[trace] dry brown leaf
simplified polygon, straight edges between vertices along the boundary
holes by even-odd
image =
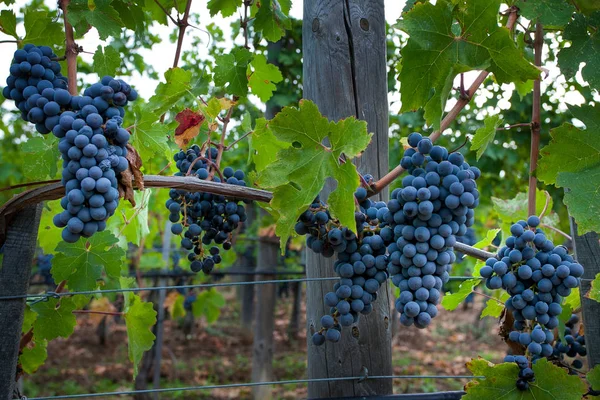
[[[190,141],[198,135],[202,124],[205,120],[205,116],[201,113],[195,112],[188,108],[187,108],[176,115],[175,119],[179,124],[175,131],[175,141],[181,149],[186,149]]]

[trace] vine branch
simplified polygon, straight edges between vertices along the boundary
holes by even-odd
[[[536,215],[536,197],[537,179],[535,173],[538,164],[540,140],[541,122],[541,77],[534,81],[533,90],[532,120],[531,125],[531,139],[530,162],[529,176],[528,195],[528,215]],[[543,38],[543,29],[542,24],[538,21],[536,25],[534,44],[534,63],[539,68],[542,64]]]
[[[467,90],[459,98],[453,107],[442,120],[440,124],[440,128],[432,133],[429,137],[433,143],[440,137],[443,131],[449,127],[463,109],[471,100],[477,90],[483,83],[489,74],[489,71],[481,71],[475,80]],[[369,197],[379,193],[401,175],[405,170],[399,165],[371,185],[372,190],[368,194]],[[513,6],[506,12],[509,14],[506,27],[512,31],[517,20],[518,16],[518,8]]]
[[[67,63],[67,69],[68,87],[69,93],[73,96],[78,95],[77,84],[77,55],[79,50],[74,40],[74,33],[72,25],[68,21],[68,6],[71,0],[60,0],[60,8],[62,9],[65,29],[65,36],[66,42],[65,55]]]

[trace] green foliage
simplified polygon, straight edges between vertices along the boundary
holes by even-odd
[[[26,34],[22,42],[23,45],[29,43],[37,45],[54,45],[58,43],[62,43],[64,36],[62,25],[54,20],[53,16],[49,13],[44,11],[26,11],[24,18],[24,25]]]
[[[591,288],[589,292],[586,294],[586,298],[587,297],[598,302],[600,302],[600,273],[595,276],[595,277],[591,284]]]
[[[151,159],[156,156],[165,156],[170,155],[170,148],[168,136],[172,131],[170,126],[160,122],[160,114],[148,110],[147,107],[142,107],[137,104],[134,108],[135,122],[132,129],[132,135],[130,141],[131,145],[135,147],[144,162]]]
[[[504,306],[505,302],[510,298],[510,295],[506,292],[502,290],[497,300],[495,299],[490,299],[486,301],[486,307],[482,311],[480,318],[483,318],[487,316],[490,316],[494,318],[499,318],[501,314],[505,307]]]
[[[173,107],[179,100],[188,94],[191,89],[192,72],[179,68],[171,68],[164,73],[165,83],[161,82],[157,87],[154,94],[150,99],[147,107],[147,110],[157,115],[163,114]]]
[[[42,340],[33,340],[33,347],[25,347],[19,357],[19,362],[24,372],[28,374],[33,374],[44,363],[47,358],[47,348],[48,342],[44,339]]]
[[[200,292],[192,306],[192,313],[198,318],[204,316],[208,324],[211,324],[218,320],[221,312],[221,308],[225,306],[225,300],[221,293],[211,288],[211,289]]]
[[[402,66],[399,76],[401,84],[402,111],[409,111],[424,107],[426,122],[439,129],[442,114],[456,74],[476,69],[486,69],[494,74],[497,82],[523,81],[536,78],[539,74],[537,69],[524,59],[507,30],[498,26],[497,17],[500,4],[499,0],[485,1],[467,0],[457,5],[452,4],[447,1],[438,1],[435,6],[429,3],[417,4],[399,21],[398,26],[411,36],[402,50]],[[458,26],[462,29],[456,33],[453,27]]]
[[[350,160],[361,154],[370,142],[371,136],[367,131],[365,121],[359,121],[352,117],[337,122],[331,122],[321,115],[316,105],[310,101],[302,100],[299,108],[285,107],[268,125],[277,139],[292,146],[278,151],[276,161],[259,173],[257,180],[258,186],[273,190],[273,198],[270,203],[271,211],[277,222],[276,232],[278,236],[283,250],[297,219],[307,208],[324,187],[326,179],[330,177],[337,181],[337,187],[329,196],[328,202],[332,215],[339,220],[342,225],[355,230],[354,209],[354,192],[359,185],[358,172]],[[261,141],[260,137],[252,139],[254,146]],[[345,163],[339,161],[343,154],[347,158]],[[262,139],[269,139],[267,134]]]
[[[207,6],[210,11],[210,15],[214,16],[220,12],[223,17],[228,17],[234,14],[238,7],[242,6],[243,0],[210,0]]]
[[[152,194],[150,190],[134,192],[134,198],[136,205],[134,208],[129,202],[121,201],[114,217],[108,220],[108,226],[111,231],[121,242],[121,247],[126,248],[128,243],[132,243],[135,245],[140,245],[141,239],[149,234],[149,206],[149,201]]]
[[[59,299],[54,298],[50,298],[46,301],[38,302],[30,307],[38,316],[33,324],[33,332],[36,340],[51,340],[60,337],[67,338],[73,333],[76,322],[75,315],[71,312],[77,308],[77,304],[73,298],[64,297]]]
[[[576,9],[570,2],[563,0],[536,0],[532,1],[520,0],[515,4],[519,7],[521,15],[532,21],[540,20],[538,21],[545,26],[563,26],[569,22]]]
[[[558,400],[580,400],[583,394],[587,392],[587,388],[585,384],[577,375],[568,375],[568,371],[553,364],[542,358],[533,365],[536,380],[530,383],[529,389],[525,391],[519,391],[515,385],[518,378],[519,367],[514,363],[505,363],[494,365],[483,359],[474,359],[466,365],[475,376],[483,376],[483,379],[477,378],[469,382],[465,387],[467,394],[462,398],[466,400],[493,399],[500,398],[507,400],[549,399]]]
[[[276,161],[278,151],[289,147],[289,143],[284,142],[277,139],[267,124],[268,120],[261,118],[256,121],[256,125],[253,133],[250,138],[249,160],[254,164],[255,171],[259,173],[266,169],[271,164]]]
[[[538,169],[538,177],[546,183],[565,188],[566,192],[564,199],[571,215],[576,219],[581,234],[591,231],[600,231],[600,221],[596,217],[600,211],[600,193],[598,189],[600,182],[600,107],[585,106],[579,107],[571,106],[569,109],[573,115],[584,123],[587,129],[581,130],[570,124],[566,123],[557,128],[551,130],[552,139],[551,143],[540,150],[541,156]]]
[[[58,139],[52,135],[44,135],[31,138],[25,142],[21,143],[20,149],[24,156],[25,161],[23,164],[23,169],[29,180],[34,181],[38,181],[55,178],[58,171],[58,163],[59,155],[56,150]]]
[[[57,254],[52,260],[52,275],[56,281],[68,280],[68,285],[71,290],[78,291],[93,290],[98,287],[98,281],[102,279],[104,272],[108,278],[118,279],[120,277],[121,267],[125,253],[121,248],[115,245],[119,241],[112,233],[106,231],[97,233],[88,239],[82,238],[75,243],[60,242],[56,249]]]
[[[68,15],[69,21],[73,26],[79,35],[84,35],[91,27],[95,28],[98,32],[100,39],[104,40],[111,36],[118,36],[121,32],[122,26],[124,25],[117,11],[112,5],[110,0],[95,0],[91,2],[87,0],[71,0],[68,9]]]
[[[586,64],[581,71],[582,78],[589,83],[591,87],[600,90],[600,72],[597,66],[600,61],[600,33],[598,33],[600,26],[600,12],[596,12],[588,18],[580,14],[576,14],[573,20],[564,30],[564,39],[571,41],[571,46],[562,48],[558,55],[558,61],[561,71],[567,79],[574,78],[576,73],[579,71],[581,62]]]
[[[288,16],[291,6],[291,0],[263,0],[259,2],[253,2],[251,15],[255,18],[253,26],[256,31],[262,33],[263,37],[272,42],[276,42],[284,36],[286,29],[291,29],[291,22]]]
[[[461,283],[458,291],[454,293],[450,294],[445,294],[442,299],[441,304],[446,310],[451,311],[455,310],[472,292],[475,287],[481,283],[481,280],[477,279],[471,279],[465,281]]]
[[[483,249],[491,245],[494,240],[498,234],[501,230],[502,229],[492,229],[488,230],[485,237],[481,240],[472,246],[478,249]]]
[[[484,126],[478,129],[475,134],[471,140],[471,150],[477,150],[477,160],[479,160],[485,151],[489,144],[493,142],[496,132],[497,128],[502,124],[502,118],[498,115],[493,115],[493,116],[486,118],[484,122]]]
[[[275,84],[281,82],[284,78],[279,70],[275,65],[267,63],[267,60],[265,56],[258,54],[254,56],[254,58],[250,65],[253,70],[250,75],[247,86],[264,102],[268,101],[272,96],[276,88]]]
[[[119,53],[115,48],[111,46],[107,46],[103,48],[99,45],[93,57],[93,71],[98,74],[99,77],[102,77],[106,75],[115,76],[116,72],[121,64],[121,57]]]
[[[16,20],[16,16],[13,11],[9,10],[2,10],[0,13],[0,32],[13,37],[16,39],[20,39],[16,31],[16,26],[17,22]]]
[[[228,54],[224,54],[216,57],[216,66],[214,70],[214,83],[225,88],[228,93],[239,96],[245,96],[248,91],[248,85],[247,68],[252,58],[250,51],[242,47],[236,47]]]
[[[125,319],[128,341],[128,349],[129,357],[134,366],[134,380],[138,372],[138,365],[142,357],[144,352],[151,349],[156,336],[152,333],[151,328],[156,322],[156,313],[151,302],[143,302],[139,296],[131,292],[125,293]]]
[[[600,390],[600,365],[597,365],[589,371],[586,376],[587,381],[588,381],[591,386],[592,389],[596,391]]]

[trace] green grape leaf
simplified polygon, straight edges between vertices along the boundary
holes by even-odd
[[[160,123],[160,114],[151,112],[137,104],[134,108],[135,122],[133,126],[130,142],[136,149],[143,160],[150,160],[158,155],[161,156],[167,156],[170,152],[169,140],[168,136],[173,130],[166,124]]]
[[[526,220],[528,217],[528,193],[522,192],[516,195],[513,199],[504,200],[492,196],[493,207],[502,222],[500,226],[505,237],[510,234],[510,226],[519,220]],[[536,189],[536,215],[540,215],[546,204],[548,202],[547,210],[552,210],[553,202],[548,192],[542,190]],[[542,223],[557,228],[559,227],[559,219],[557,214],[553,212],[547,212],[542,219]],[[549,238],[556,239],[561,238],[561,236],[552,231],[545,232]]]
[[[121,56],[115,48],[111,46],[107,46],[103,48],[99,45],[93,57],[93,61],[92,68],[94,72],[98,74],[99,77],[102,77],[106,75],[115,76],[117,71],[121,64]]]
[[[186,315],[186,311],[184,307],[185,297],[184,295],[177,293],[177,296],[174,302],[170,305],[169,309],[169,313],[172,319],[181,318],[185,316]]]
[[[572,315],[573,310],[569,304],[563,304],[561,314],[558,315],[559,324],[557,329],[559,337],[562,342],[565,342],[564,333],[564,332],[566,328],[566,323],[568,322]]]
[[[157,87],[154,94],[150,99],[147,108],[150,111],[155,114],[162,114],[166,112],[185,96],[190,93],[191,88],[192,72],[184,70],[180,68],[171,68],[164,73],[165,83],[161,82]]]
[[[586,378],[589,383],[590,384],[592,389],[596,391],[600,390],[600,365],[597,365],[586,374]]]
[[[455,310],[469,295],[477,285],[481,284],[481,280],[477,279],[472,279],[464,281],[460,285],[459,290],[454,293],[450,294],[445,294],[442,299],[441,304],[446,310],[451,311]]]
[[[519,0],[516,4],[519,8],[521,15],[530,20],[534,21],[538,20],[545,26],[549,26],[558,27],[563,26],[568,23],[571,19],[572,14],[576,11],[575,7],[569,2],[564,0]]]
[[[243,4],[243,0],[210,0],[207,6],[210,12],[211,18],[220,12],[223,17],[228,17],[234,14],[237,9]]]
[[[591,284],[591,286],[590,290],[586,295],[586,297],[596,301],[596,302],[600,302],[600,273],[598,273],[595,277]]]
[[[587,392],[587,386],[577,375],[568,375],[567,370],[554,365],[544,358],[539,359],[533,366],[536,380],[529,384],[529,390],[521,391],[516,388],[516,382],[518,378],[519,368],[515,363],[504,363],[495,365],[481,358],[474,359],[467,363],[468,369],[476,376],[483,376],[483,379],[477,378],[469,382],[465,387],[467,394],[461,399],[466,400],[495,399],[510,400],[537,400],[541,399],[556,400],[581,400],[583,394]]]
[[[16,16],[13,11],[9,10],[2,10],[0,13],[0,32],[13,37],[16,39],[20,39],[16,31]]]
[[[240,127],[241,133],[244,134],[249,132],[252,131],[252,119],[251,114],[247,111],[246,110],[242,116]]]
[[[22,332],[25,333],[29,331],[32,328],[35,321],[37,317],[37,313],[32,310],[30,305],[27,304],[25,310],[24,314],[24,318],[22,328]]]
[[[36,372],[39,367],[44,364],[44,363],[47,358],[47,340],[38,340],[34,338],[33,342],[33,347],[26,346],[23,350],[19,357],[19,362],[24,372],[28,374],[32,374]]]
[[[76,291],[95,290],[98,286],[98,282],[102,277],[103,270],[109,278],[119,278],[121,270],[121,266],[126,252],[114,244],[118,243],[118,238],[108,231],[95,233],[90,239],[82,238],[75,243],[60,242],[56,249],[56,254],[52,261],[52,277],[57,281],[67,280],[69,289]]]
[[[138,365],[142,358],[144,352],[152,348],[155,337],[151,329],[156,322],[156,313],[151,302],[143,302],[139,296],[130,292],[125,294],[125,319],[128,341],[128,350],[129,358],[132,362],[134,367],[134,379],[137,375],[138,371]]]
[[[199,293],[196,300],[192,306],[192,311],[195,317],[205,316],[207,323],[211,324],[217,321],[221,312],[221,308],[225,306],[225,300],[221,293],[213,289],[210,289]]]
[[[138,3],[134,2],[129,2],[113,1],[111,4],[117,11],[126,28],[134,31],[137,38],[142,39],[144,38],[146,27],[146,19],[144,11],[145,4],[143,0]],[[163,17],[166,17],[163,12]]]
[[[577,5],[578,11],[586,15],[590,15],[596,11],[600,10],[600,3],[596,0],[573,0],[573,3]]]
[[[493,241],[501,230],[502,229],[491,229],[486,232],[486,237],[481,240],[472,246],[478,249],[483,249],[491,245]]]
[[[257,2],[252,6],[253,10],[253,15],[255,15],[254,28],[257,32],[262,32],[263,37],[272,42],[276,42],[284,36],[286,29],[291,29],[291,22],[288,16],[291,5],[291,1],[287,0],[278,1],[276,0],[264,0],[260,2]]]
[[[261,101],[266,102],[272,97],[273,93],[276,89],[275,83],[279,83],[284,79],[278,67],[272,64],[267,63],[267,60],[265,56],[260,54],[256,54],[251,64],[250,65],[253,70],[249,77],[248,85],[251,89],[253,93],[259,97]]]
[[[253,162],[257,173],[261,172],[271,164],[276,161],[278,151],[290,147],[289,143],[278,140],[273,133],[268,127],[268,121],[263,118],[257,119],[255,129],[253,133],[250,137],[249,162]]]
[[[596,12],[589,19],[580,14],[575,14],[574,18],[566,27],[563,33],[563,39],[571,42],[571,46],[562,48],[558,54],[558,64],[561,71],[567,79],[574,78],[579,69],[582,62],[586,64],[581,70],[581,74],[584,80],[588,82],[591,87],[600,90],[600,71],[596,67],[600,62],[600,33],[598,32],[600,28],[600,13]]]
[[[69,21],[80,35],[84,34],[92,27],[96,28],[101,40],[105,40],[112,36],[119,36],[124,25],[116,9],[111,4],[111,0],[94,0],[93,4],[87,0],[71,0],[68,9],[68,17]]]
[[[56,46],[56,44],[64,42],[64,36],[62,24],[55,21],[54,17],[48,13],[43,11],[26,11],[24,18],[24,25],[26,32],[25,38],[23,40],[22,44],[28,44]]]
[[[45,135],[43,136],[36,136],[20,144],[20,151],[24,154],[23,161],[23,168],[26,175],[31,181],[37,181],[55,178],[58,171],[58,160],[60,156],[56,151],[58,140],[52,135]]]
[[[439,129],[442,114],[455,77],[460,73],[478,69],[486,69],[494,74],[498,82],[534,80],[540,72],[525,59],[511,37],[508,29],[499,27],[497,20],[500,0],[483,1],[475,0],[466,0],[457,5],[444,1],[438,1],[434,6],[430,3],[418,3],[399,20],[398,27],[411,36],[401,51],[402,65],[399,75],[401,86],[402,111],[409,111],[424,107],[426,122]],[[461,32],[454,32],[452,27],[461,27]]]
[[[38,243],[44,253],[49,254],[53,253],[57,246],[62,240],[61,233],[62,229],[55,226],[53,222],[53,217],[63,211],[62,207],[60,205],[60,200],[44,202],[38,233]]]
[[[257,183],[260,187],[273,189],[273,198],[270,205],[277,215],[276,231],[283,249],[300,214],[306,210],[323,188],[327,179],[331,177],[337,181],[337,188],[330,193],[328,201],[330,213],[343,225],[355,231],[354,202],[354,192],[360,183],[357,170],[351,160],[362,153],[369,144],[371,137],[367,130],[366,122],[357,120],[353,116],[335,123],[322,116],[315,104],[306,100],[301,100],[299,108],[286,107],[267,124],[277,139],[292,145],[286,149],[279,150],[275,161],[258,174]],[[343,154],[347,158],[345,163],[339,161]],[[261,140],[254,137],[254,146]],[[268,140],[270,136],[264,135],[262,140]]]
[[[488,316],[495,318],[499,318],[501,314],[505,307],[503,303],[505,303],[510,297],[507,292],[501,291],[499,298],[500,302],[496,300],[490,299],[486,301],[486,307],[482,311],[480,317],[481,319]]]
[[[117,238],[121,239],[123,248],[127,248],[127,243],[132,243],[139,246],[142,238],[149,234],[148,214],[149,210],[148,205],[152,193],[149,189],[142,191],[135,191],[134,198],[136,205],[134,208],[129,202],[124,201],[120,202],[115,216],[109,220],[108,225],[110,230]],[[125,223],[120,217],[128,221]]]
[[[582,130],[570,124],[566,123],[550,131],[552,139],[550,143],[540,150],[541,157],[537,171],[538,178],[546,183],[565,188],[564,202],[567,206],[570,214],[574,217],[582,234],[591,231],[600,231],[600,220],[595,217],[600,210],[600,106],[594,106],[568,107],[572,114],[586,125],[586,129]]]
[[[49,297],[48,301],[41,301],[31,306],[32,310],[38,315],[33,325],[34,331],[34,336],[39,340],[45,339],[50,340],[60,337],[67,338],[73,333],[76,322],[75,315],[71,312],[77,308],[75,302],[72,298],[65,297],[58,299]]]
[[[572,289],[570,295],[563,299],[563,304],[569,305],[570,306],[572,310],[576,310],[580,308],[581,306],[581,300],[580,291],[579,287],[577,287]]]
[[[229,94],[240,96],[245,96],[248,91],[248,80],[247,73],[248,65],[252,58],[252,53],[248,50],[242,47],[236,47],[228,54],[224,54],[215,56],[214,80],[215,85],[224,87]]]
[[[484,126],[476,130],[475,134],[471,140],[471,150],[477,150],[476,155],[478,161],[485,151],[488,145],[494,140],[497,128],[503,123],[502,118],[498,115],[493,115],[493,116],[486,118],[484,122]]]

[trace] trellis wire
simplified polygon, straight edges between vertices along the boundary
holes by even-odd
[[[113,293],[136,292],[150,291],[187,289],[220,287],[254,285],[285,283],[308,282],[330,281],[339,280],[339,277],[325,277],[321,278],[305,278],[295,279],[273,280],[251,281],[228,282],[187,285],[162,286],[138,288],[126,288],[99,290],[67,292],[62,292],[58,293],[51,291],[39,294],[32,294],[9,296],[0,296],[0,300],[34,299],[31,303],[36,303],[42,301],[46,301],[50,298],[58,298],[77,295],[89,295]],[[470,279],[482,279],[478,277],[460,276],[450,277],[450,280],[458,280],[462,281]],[[263,273],[259,275],[268,275],[268,273]]]
[[[271,385],[301,384],[315,382],[345,381],[354,380],[360,382],[371,379],[483,379],[483,376],[460,375],[451,376],[449,375],[401,375],[379,376],[367,376],[349,377],[319,378],[278,381],[259,382],[241,383],[218,385],[194,386],[175,388],[152,389],[125,391],[79,394],[28,398],[24,396],[17,400],[52,400],[67,399],[88,398],[110,396],[147,394],[156,393],[162,393],[178,391],[187,391],[206,390]]]

